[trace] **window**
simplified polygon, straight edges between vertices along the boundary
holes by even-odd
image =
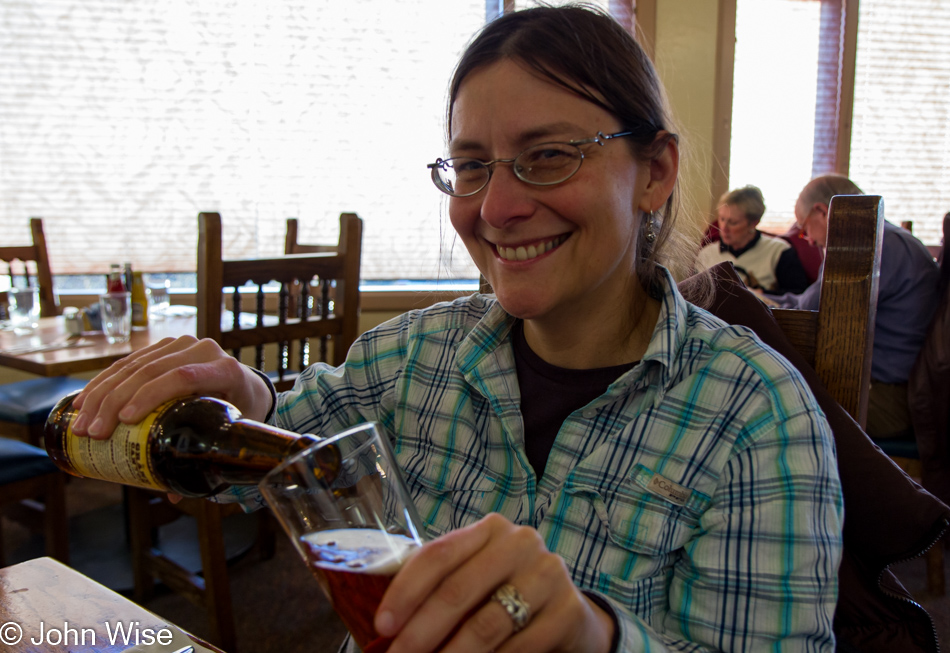
[[[942,236],[942,218],[950,209],[950,3],[942,0],[862,0],[859,13],[853,125],[850,160],[850,176],[866,191],[885,197],[885,216],[892,222],[913,221],[913,233],[927,244],[938,244]]]
[[[171,0],[3,0],[0,4],[0,227],[5,239],[29,240],[28,217],[42,216],[55,273],[106,272],[110,262],[132,261],[140,271],[194,271],[198,211],[218,211],[223,216],[226,257],[261,256],[281,253],[285,217],[299,217],[303,242],[335,242],[340,211],[354,211],[365,219],[364,278],[475,278],[478,273],[442,215],[443,197],[430,183],[425,165],[444,151],[444,104],[448,79],[460,51],[485,19],[485,0],[453,0],[450,12],[443,0],[388,2],[373,0],[284,0],[255,3]]]
[[[736,0],[735,44],[729,189],[752,182],[762,188],[768,208],[762,228],[783,232],[793,219],[794,201],[805,182],[813,176],[835,171],[846,174],[866,192],[885,197],[885,217],[895,225],[910,219],[915,235],[928,244],[939,243],[943,215],[950,209],[950,4],[939,0],[757,0]],[[857,9],[857,21],[846,13]]]
[[[782,234],[794,219],[794,204],[799,192],[811,176],[817,81],[821,3],[798,0],[739,0],[736,13],[736,36],[733,93],[732,134],[729,180],[730,189],[753,183],[762,190],[768,210],[760,226],[766,230]]]

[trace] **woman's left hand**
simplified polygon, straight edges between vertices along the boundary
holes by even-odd
[[[405,564],[393,580],[377,611],[375,625],[380,635],[394,638],[388,653],[423,653],[440,650],[452,653],[496,652],[501,653],[566,652],[605,653],[609,651],[615,626],[613,618],[588,599],[573,583],[562,559],[547,550],[541,537],[533,528],[515,525],[497,514],[491,514],[473,525],[447,534],[427,544]],[[498,600],[491,600],[496,590],[505,585],[512,586],[528,606],[529,614],[523,629],[517,632],[515,622]]]

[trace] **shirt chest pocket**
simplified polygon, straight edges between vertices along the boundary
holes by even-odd
[[[587,483],[575,480],[566,484],[564,492],[575,506],[573,512],[588,523],[588,541],[583,545],[599,547],[600,551],[593,554],[601,560],[600,571],[611,576],[629,579],[638,576],[651,576],[670,563],[670,558],[698,533],[700,517],[710,505],[710,498],[702,493],[679,484],[656,473],[642,465],[637,465],[623,481],[613,486],[607,486],[601,482]],[[590,540],[594,532],[600,533],[594,544]]]

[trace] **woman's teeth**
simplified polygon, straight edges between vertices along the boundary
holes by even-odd
[[[551,250],[564,242],[566,236],[562,235],[551,240],[528,246],[520,246],[515,248],[496,245],[496,251],[501,258],[507,260],[512,260],[523,261],[532,259]]]

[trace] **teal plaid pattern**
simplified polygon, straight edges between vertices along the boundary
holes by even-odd
[[[378,421],[388,433],[430,538],[498,512],[514,523],[533,526],[564,560],[577,586],[606,600],[616,613],[621,651],[832,651],[843,510],[832,439],[824,416],[794,366],[761,343],[748,328],[730,326],[682,299],[668,274],[663,284],[661,314],[642,362],[616,380],[603,395],[571,415],[560,430],[539,484],[525,457],[519,388],[509,335],[513,320],[490,296],[471,296],[400,316],[363,335],[352,347],[345,365],[335,369],[320,364],[307,369],[292,390],[279,396],[276,425],[296,432],[328,435],[364,421]],[[257,499],[247,495],[241,501],[252,506]]]

